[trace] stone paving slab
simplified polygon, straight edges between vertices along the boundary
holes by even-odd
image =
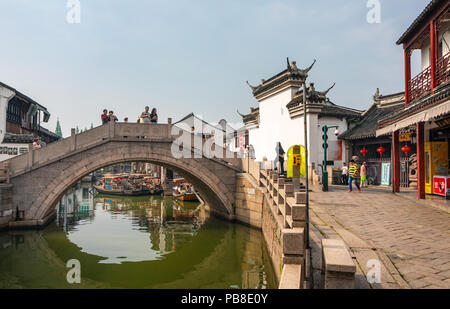
[[[450,214],[444,211],[404,197],[376,187],[366,189],[361,193],[348,193],[344,187],[330,186],[330,192],[323,192],[318,188],[314,188],[310,195],[310,219],[315,228],[320,229],[319,236],[329,238],[341,237],[347,244],[362,264],[366,257],[377,255],[382,263],[382,271],[388,279],[382,288],[449,288],[450,256]],[[365,253],[361,255],[361,248]]]

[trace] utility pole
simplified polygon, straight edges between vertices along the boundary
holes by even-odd
[[[306,196],[305,219],[306,247],[310,249],[309,242],[309,174],[308,167],[309,169],[308,158],[308,134],[307,128],[306,97],[306,78],[302,82],[303,92],[303,99],[304,133],[304,140],[305,146],[304,144],[305,154],[305,191]]]

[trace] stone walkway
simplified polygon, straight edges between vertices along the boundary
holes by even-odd
[[[330,186],[330,192],[323,192],[318,188],[314,188],[310,195],[311,242],[310,240],[314,288],[320,288],[321,284],[320,267],[320,238],[342,238],[349,247],[357,265],[356,288],[450,288],[450,217],[449,213],[427,205],[422,202],[414,201],[394,194],[382,188],[372,188],[366,189],[360,194],[356,192],[348,193],[343,186]],[[366,263],[371,259],[378,259],[381,263],[381,283],[369,284],[366,279],[366,273],[370,270]]]

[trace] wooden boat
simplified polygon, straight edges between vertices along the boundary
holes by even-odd
[[[200,201],[195,193],[182,193],[176,194],[176,193],[172,195],[177,199],[183,201]]]
[[[131,196],[133,196],[152,195],[152,194],[149,189],[146,188],[138,190],[127,190],[122,188],[112,189],[114,188],[109,189],[102,186],[96,185],[94,185],[94,187],[98,193],[103,194],[110,195]],[[152,193],[155,194],[155,193],[156,192]]]
[[[145,182],[144,175],[137,175],[119,174],[115,175],[113,174],[109,174],[104,176],[99,184],[94,185],[95,190],[101,194],[111,195],[128,196],[158,195],[162,195],[163,191],[160,187],[156,186],[148,186]]]

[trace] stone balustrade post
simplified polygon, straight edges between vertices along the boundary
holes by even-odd
[[[288,264],[294,264],[301,265],[301,282],[304,282],[305,274],[305,235],[304,228],[293,228],[289,229],[282,229],[282,250],[283,254],[282,261],[283,265]]]
[[[75,151],[76,149],[76,133],[74,128],[72,128],[71,131],[71,139],[70,148],[71,152]]]
[[[297,227],[298,228],[300,227],[305,228],[306,226],[306,193],[304,192],[296,192],[295,195],[295,204],[291,206],[292,220],[292,226],[293,228]]]
[[[115,121],[110,121],[108,122],[109,126],[109,138],[113,138],[115,135]]]
[[[287,184],[285,184],[285,194],[286,198],[290,197],[294,197],[293,184],[291,183]]]
[[[170,140],[172,137],[172,118],[168,118],[167,134],[167,136]]]
[[[31,147],[27,155],[27,164],[28,168],[30,168],[31,169],[34,163],[34,152],[35,150]]]

